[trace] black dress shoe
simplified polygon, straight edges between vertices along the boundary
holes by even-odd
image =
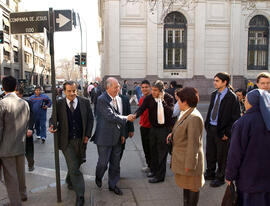
[[[27,196],[25,196],[21,198],[21,202],[22,201],[24,202],[28,200]]]
[[[215,180],[215,174],[213,174],[205,173],[204,176],[205,180]]]
[[[109,190],[112,191],[117,195],[123,195],[123,193],[120,188],[119,189],[116,185],[115,188],[110,188],[109,186]]]
[[[224,183],[225,185],[225,181],[224,180],[214,179],[216,180],[212,180],[210,184],[211,187],[218,187],[223,185]]]
[[[151,178],[155,176],[156,175],[152,172],[149,172],[147,175],[148,178]]]
[[[163,179],[159,179],[155,177],[151,179],[150,178],[148,182],[151,183],[157,183],[162,182],[165,180]]]
[[[100,188],[102,187],[102,180],[96,177],[95,180],[96,185]]]
[[[76,206],[83,206],[84,204],[84,197],[77,197],[76,202]]]

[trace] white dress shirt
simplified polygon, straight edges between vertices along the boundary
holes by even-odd
[[[118,95],[114,98],[116,99],[118,106],[117,104],[120,113],[119,117],[120,115],[120,118],[125,119],[127,122],[127,116],[124,116],[122,115],[123,111],[122,112],[123,109],[122,104],[122,100]],[[113,101],[115,99],[108,93],[107,93],[110,97],[112,99],[110,103],[111,106],[115,108]],[[115,98],[117,97],[119,97],[119,98]],[[119,100],[120,99],[120,102]]]
[[[77,96],[73,101],[73,106],[74,110],[75,110],[78,104],[78,101]],[[69,108],[70,108],[70,103],[71,101],[70,100],[66,98],[66,102]]]

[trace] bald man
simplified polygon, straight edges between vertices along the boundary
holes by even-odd
[[[120,188],[117,187],[117,183],[120,178],[120,168],[121,146],[122,128],[127,124],[127,120],[132,122],[134,120],[133,115],[124,116],[119,113],[119,104],[118,106],[116,97],[119,91],[119,85],[118,81],[114,78],[111,77],[106,80],[106,91],[98,98],[97,103],[97,124],[95,133],[93,137],[94,142],[97,146],[98,154],[99,155],[97,164],[96,169],[96,177],[95,181],[97,186],[100,187],[102,186],[102,179],[106,171],[109,163],[108,182],[109,186],[109,190],[113,192],[118,195],[122,195],[123,194]]]

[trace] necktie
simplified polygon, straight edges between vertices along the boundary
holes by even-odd
[[[157,116],[158,124],[164,124],[165,122],[164,110],[162,102],[163,101],[159,98],[154,100],[157,102]]]
[[[70,109],[73,114],[74,110],[74,105],[73,107],[74,101],[70,101]]]
[[[119,110],[116,98],[113,98],[114,109],[115,108],[119,113]]]
[[[212,120],[216,120],[217,116],[217,114],[220,102],[220,97],[221,93],[218,92],[218,96],[213,109],[212,116],[211,115]]]

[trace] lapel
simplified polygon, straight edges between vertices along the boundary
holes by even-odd
[[[80,97],[77,97],[78,101],[78,105],[80,106],[80,110],[82,121],[83,127],[83,131],[85,131],[86,125],[86,121],[85,117],[87,116],[86,113],[87,115],[87,111],[86,111],[83,103]]]
[[[112,101],[111,97],[109,96],[107,92],[105,92],[105,97],[107,102],[109,106],[115,113],[119,114],[119,112],[114,108],[115,107],[111,105],[111,101]]]
[[[212,109],[215,103],[216,93],[217,95],[217,90],[212,94],[211,98],[210,105],[211,112],[212,110]]]
[[[66,98],[65,98],[63,99],[61,100],[63,101],[59,100],[61,101],[60,108],[61,113],[63,117],[63,120],[65,120],[64,123],[64,128],[68,129],[68,120],[66,108],[67,108]]]
[[[173,128],[172,133],[174,133],[178,126],[180,126],[189,115],[193,112],[195,108],[190,108],[190,110],[184,114],[181,118],[181,119],[176,122],[174,127]]]
[[[219,117],[218,118],[220,118],[220,116],[221,116],[223,112],[222,113],[223,110],[224,105],[223,107],[224,103],[225,101],[226,103],[226,99],[229,98],[230,94],[228,93],[230,93],[230,89],[228,87],[228,90],[223,99],[221,100],[219,108],[219,112],[217,113],[219,113]]]

